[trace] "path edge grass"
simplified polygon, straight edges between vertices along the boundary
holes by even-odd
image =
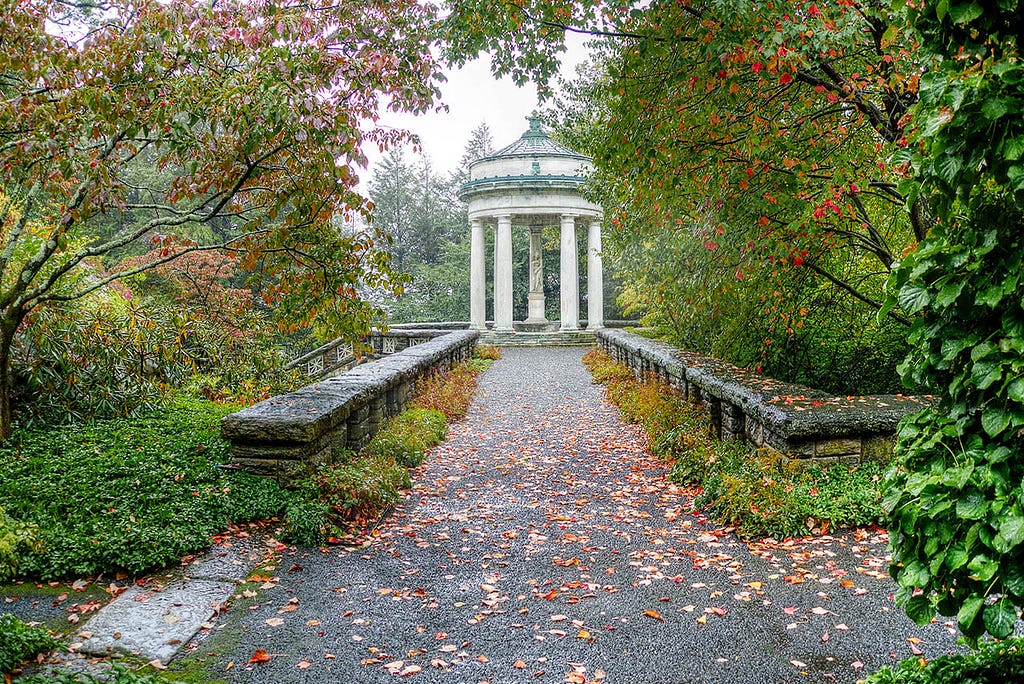
[[[767,452],[737,440],[720,440],[713,436],[708,415],[699,407],[691,403],[659,377],[653,374],[638,378],[631,369],[595,347],[584,354],[583,363],[591,372],[594,382],[605,386],[607,396],[628,421],[639,424],[649,438],[651,453],[670,463],[670,477],[677,485],[696,487],[694,506],[719,523],[734,526],[745,536],[797,537],[815,533],[825,533],[839,526],[864,526],[879,523],[883,517],[879,487],[884,469],[883,464],[835,465],[811,465],[785,464]]]

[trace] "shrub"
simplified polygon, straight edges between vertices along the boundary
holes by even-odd
[[[332,521],[343,526],[363,523],[374,518],[385,508],[401,501],[401,490],[411,488],[411,481],[407,469],[396,463],[393,458],[372,456],[350,457],[330,467],[313,479],[320,493],[320,500],[328,507],[328,515]]]
[[[881,516],[879,486],[883,465],[867,464],[852,467],[814,465],[802,467],[794,462],[784,466],[780,460],[737,440],[721,441],[712,436],[708,418],[702,410],[684,400],[678,393],[654,377],[639,382],[626,366],[614,362],[603,352],[593,350],[584,357],[584,362],[607,386],[608,395],[628,419],[641,425],[652,441],[652,453],[672,463],[669,477],[680,485],[697,484],[702,488],[693,504],[723,523],[735,525],[746,535],[794,536],[838,524],[866,524],[877,522]]]
[[[378,458],[392,458],[401,465],[408,467],[414,467],[421,464],[428,449],[443,440],[447,433],[447,422],[444,414],[436,410],[416,407],[406,410],[385,423],[366,449],[368,455]]]
[[[1012,638],[1004,641],[984,643],[978,650],[964,655],[945,655],[928,662],[917,658],[904,659],[894,669],[887,667],[869,675],[864,684],[1001,684],[1024,681],[1024,638]]]
[[[10,614],[1,614],[0,619],[0,674],[5,674],[10,672],[26,661],[41,653],[46,653],[57,647],[58,641],[41,628],[28,625]]]
[[[318,491],[302,492],[301,492],[287,504],[284,515],[285,527],[282,539],[290,543],[308,546],[317,546],[323,543],[329,531],[328,515],[330,506],[320,499]]]
[[[17,574],[20,558],[30,552],[42,553],[44,549],[43,544],[39,541],[38,530],[37,526],[22,523],[8,516],[0,506],[0,583],[6,582]]]
[[[235,409],[204,401],[179,399],[172,408],[140,418],[99,421],[75,430],[21,430],[0,446],[0,497],[11,517],[38,527],[37,538],[42,547],[19,551],[19,572],[49,578],[123,570],[136,575],[164,566],[210,545],[210,537],[229,523],[279,515],[292,495],[268,480],[219,468],[230,459],[227,443],[218,436],[220,416]]]

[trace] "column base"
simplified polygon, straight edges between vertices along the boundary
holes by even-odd
[[[591,331],[595,331],[601,329],[605,327],[603,322],[595,324],[588,324],[586,330]]]
[[[561,331],[579,331],[580,329],[578,324],[567,323],[563,323],[559,326]]]

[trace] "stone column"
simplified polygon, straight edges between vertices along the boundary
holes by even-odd
[[[495,331],[512,331],[513,315],[512,282],[513,277],[511,219],[511,215],[501,215],[497,217],[497,226],[495,244],[494,293],[494,311]]]
[[[565,214],[561,216],[560,263],[560,329],[565,330],[579,330],[579,292],[577,250],[575,224],[575,215]]]
[[[480,330],[486,330],[486,284],[485,261],[485,244],[483,223],[478,219],[472,219],[470,223],[471,229],[471,258],[470,289],[470,328]]]
[[[588,226],[588,253],[587,276],[588,298],[588,330],[595,330],[603,327],[603,263],[601,253],[601,221],[594,218]]]
[[[530,272],[528,303],[528,314],[527,323],[543,323],[547,321],[545,314],[545,302],[543,286],[544,282],[543,269],[542,239],[540,226],[530,226],[529,258]]]

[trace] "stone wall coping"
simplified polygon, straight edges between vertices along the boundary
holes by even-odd
[[[287,394],[276,396],[224,417],[221,422],[221,435],[228,440],[251,443],[305,443],[312,442],[347,419],[353,409],[364,405],[382,395],[394,386],[423,374],[457,348],[474,345],[479,335],[478,331],[449,331],[424,343],[358,366],[341,375],[317,382]]]
[[[901,418],[926,407],[932,398],[898,395],[835,396],[821,390],[783,382],[721,360],[682,350],[665,343],[622,330],[603,329],[596,332],[598,338],[638,356],[662,372],[693,384],[713,397],[741,408],[747,416],[757,419],[767,429],[786,440],[811,440],[819,438],[838,438],[850,435],[893,435]]]

